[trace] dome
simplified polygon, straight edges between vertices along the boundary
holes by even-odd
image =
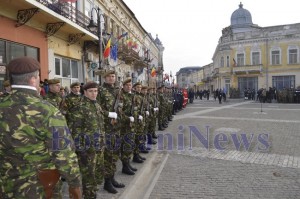
[[[156,34],[156,39],[154,40],[156,44],[161,45],[162,45],[162,44],[159,38],[158,39],[158,34]]]
[[[234,28],[244,27],[248,27],[254,24],[252,22],[252,17],[250,12],[247,10],[243,8],[243,4],[241,3],[240,2],[239,8],[232,13],[231,18],[231,26]]]

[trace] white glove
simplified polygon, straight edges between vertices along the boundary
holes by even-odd
[[[113,119],[117,119],[117,113],[115,112],[109,112],[108,117]]]
[[[157,111],[159,110],[159,109],[157,107],[152,110]]]
[[[130,118],[129,116],[130,122],[134,122],[134,117],[130,116]]]
[[[141,120],[143,120],[143,116],[139,115],[138,119]]]
[[[145,112],[148,117],[149,115],[149,111],[147,111]]]

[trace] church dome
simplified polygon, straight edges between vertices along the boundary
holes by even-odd
[[[253,25],[252,21],[252,17],[250,12],[247,10],[243,8],[243,4],[241,3],[240,2],[239,8],[232,13],[231,18],[231,25],[233,28],[237,28],[242,27],[240,28],[248,27]]]

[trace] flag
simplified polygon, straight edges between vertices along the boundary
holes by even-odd
[[[132,45],[133,48],[137,49],[138,45],[136,41],[134,41]]]
[[[151,76],[154,77],[156,76],[156,70],[154,66],[153,65],[151,72]]]
[[[114,59],[112,60],[117,61],[118,46],[117,44],[116,44],[114,44],[111,49],[110,53],[111,59]]]
[[[119,40],[124,37],[128,35],[128,32],[126,32],[118,36],[118,40]]]
[[[104,58],[104,59],[109,57],[110,53],[111,43],[111,38],[109,38],[109,39],[106,46],[103,54]]]
[[[128,37],[127,42],[128,47],[132,47],[132,41],[130,37],[129,39]]]

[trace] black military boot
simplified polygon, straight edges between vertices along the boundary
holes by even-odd
[[[129,175],[134,175],[135,173],[130,169],[129,164],[127,161],[123,161],[122,164],[123,165],[122,169],[122,173]]]
[[[122,183],[120,183],[115,180],[114,175],[111,179],[111,182],[114,187],[119,188],[123,188],[126,186]]]
[[[152,137],[150,133],[148,133],[147,136],[147,143],[150,144],[155,145],[157,143]]]
[[[112,193],[115,194],[119,192],[113,187],[111,180],[111,178],[105,178],[104,186],[104,190],[109,191],[107,192]]]
[[[147,160],[146,159],[146,158],[141,156],[138,154],[137,153],[138,158],[142,160],[143,161]]]
[[[143,160],[139,158],[138,154],[135,154],[133,157],[133,162],[138,163],[143,163],[144,161]]]
[[[163,125],[159,125],[158,130],[161,131],[162,131],[166,129],[161,126]]]
[[[131,162],[128,162],[128,166],[132,171],[136,171],[138,170],[129,163]]]
[[[158,136],[154,131],[152,134],[152,138],[157,139],[158,137]]]

